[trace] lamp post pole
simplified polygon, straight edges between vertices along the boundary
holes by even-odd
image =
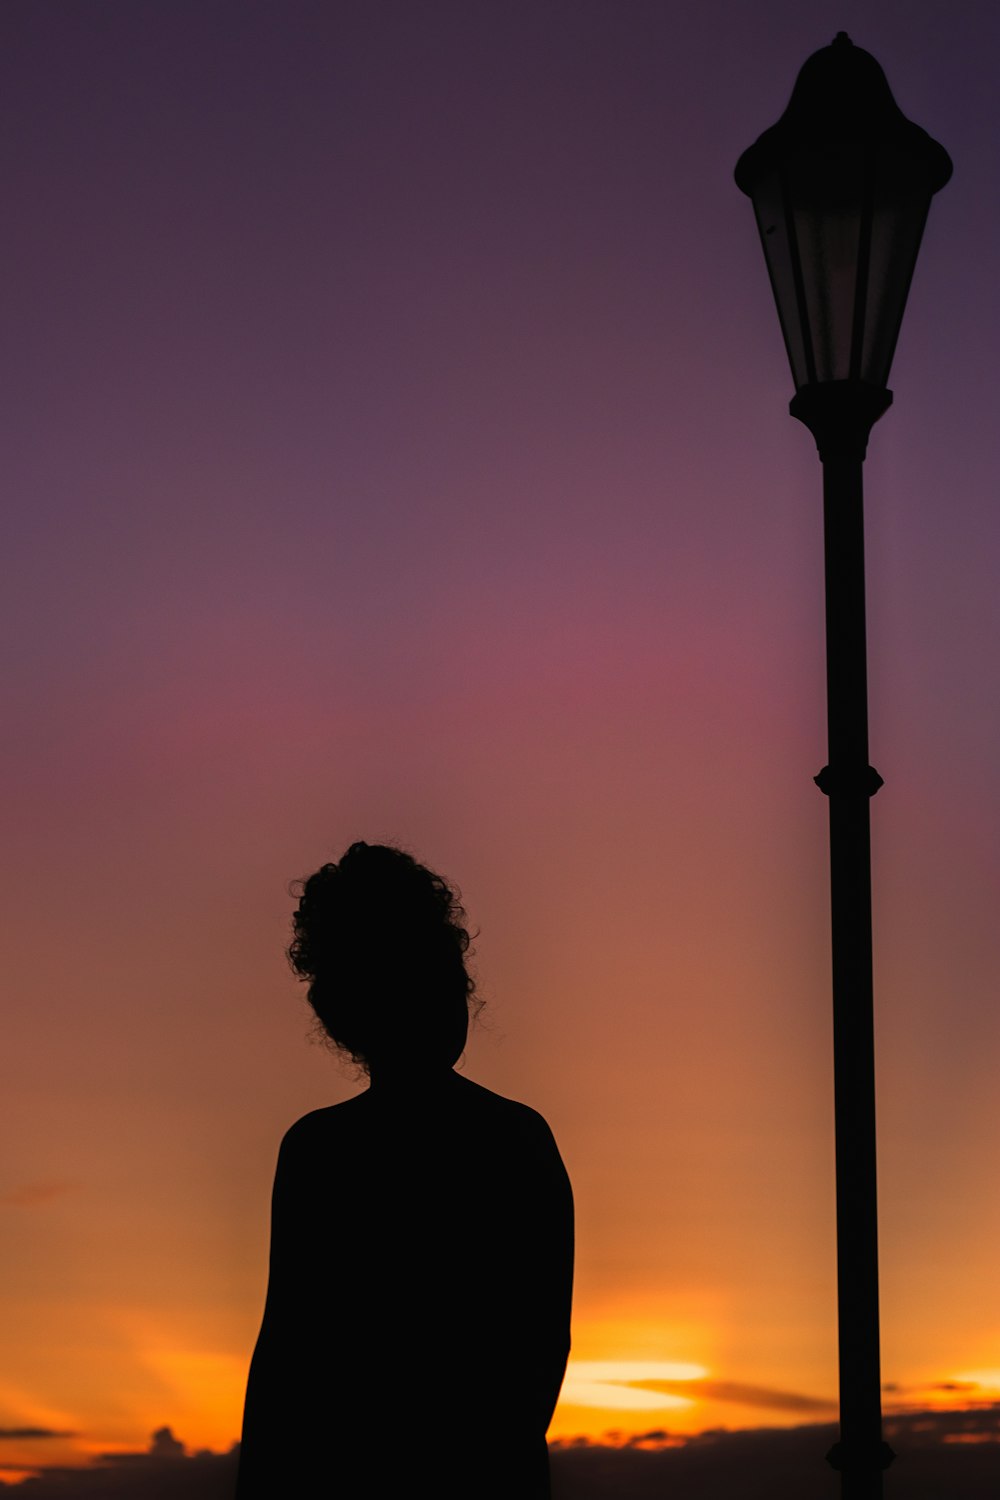
[[[790,410],[814,432],[823,467],[828,763],[814,780],[829,801],[832,974],[833,1005],[840,1438],[827,1458],[841,1472],[843,1500],[880,1500],[883,1471],[894,1455],[882,1439],[879,1320],[870,832],[870,799],[883,783],[869,763],[864,559],[863,464],[870,427],[890,403],[850,399],[855,392],[817,388],[794,399]]]
[[[871,429],[892,403],[888,375],[931,197],[949,180],[952,168],[945,149],[901,114],[877,61],[842,34],[805,62],[784,116],[742,155],[736,169],[736,184],[752,198],[796,389],[789,411],[811,430],[823,465],[828,763],[814,779],[829,801],[836,1175],[840,1438],[826,1457],[840,1473],[842,1500],[881,1500],[883,1472],[894,1456],[882,1438],[879,1319],[870,831],[870,800],[883,783],[869,763],[862,466]]]

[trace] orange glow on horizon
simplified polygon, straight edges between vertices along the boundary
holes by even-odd
[[[586,1441],[661,1446],[677,1443],[706,1430],[798,1425],[837,1420],[835,1399],[801,1397],[762,1386],[715,1378],[707,1366],[693,1362],[630,1358],[570,1359],[562,1392],[549,1433],[550,1442]],[[8,1409],[19,1411],[24,1425],[55,1428],[66,1435],[58,1444],[27,1439],[9,1444],[0,1475],[12,1484],[50,1463],[82,1467],[102,1454],[146,1451],[153,1431],[167,1424],[188,1451],[227,1452],[238,1436],[246,1363],[239,1355],[152,1343],[137,1348],[136,1361],[161,1384],[163,1395],[134,1402],[127,1425],[114,1418],[104,1430],[116,1434],[105,1439],[82,1430],[85,1425],[97,1431],[101,1415],[93,1410],[77,1423],[69,1410],[42,1405],[13,1388],[0,1391]],[[907,1411],[950,1412],[972,1411],[1000,1400],[1000,1370],[983,1368],[902,1390],[886,1389],[883,1403],[887,1421]],[[987,1441],[956,1436],[947,1441]],[[81,1412],[90,1404],[80,1391]]]

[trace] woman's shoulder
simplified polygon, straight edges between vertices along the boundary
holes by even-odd
[[[287,1128],[281,1142],[282,1153],[294,1152],[336,1135],[341,1129],[350,1130],[367,1111],[366,1093],[361,1093],[335,1104],[314,1109],[303,1115]]]
[[[550,1127],[542,1114],[528,1105],[495,1092],[457,1073],[455,1079],[459,1097],[464,1107],[472,1111],[504,1121],[527,1132],[537,1134],[551,1134]]]
[[[482,1145],[491,1140],[503,1156],[530,1160],[540,1167],[550,1162],[554,1168],[561,1169],[561,1158],[553,1133],[546,1118],[537,1109],[461,1077],[462,1103],[460,1113],[469,1139]]]

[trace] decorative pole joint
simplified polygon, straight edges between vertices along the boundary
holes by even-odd
[[[868,1472],[887,1469],[897,1457],[893,1449],[883,1441],[874,1446],[864,1443],[847,1443],[838,1440],[826,1454],[826,1460],[832,1468],[840,1472]]]
[[[825,796],[838,795],[848,795],[873,797],[885,783],[875,768],[869,765],[863,768],[833,768],[827,765],[812,779]]]

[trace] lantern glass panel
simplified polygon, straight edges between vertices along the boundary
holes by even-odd
[[[861,351],[860,378],[874,385],[886,385],[930,203],[931,194],[926,183],[926,174],[920,173],[898,153],[886,149],[880,155],[875,191],[863,345]]]
[[[815,365],[815,381],[823,382],[850,378],[861,217],[860,205],[851,205],[852,211],[833,213],[819,203],[808,201],[796,207],[794,220],[802,265],[806,307]]]
[[[804,330],[797,279],[797,266],[790,237],[781,176],[776,169],[765,174],[755,186],[753,201],[759,231],[795,385],[799,387],[810,380],[812,357],[807,345],[808,333]]]

